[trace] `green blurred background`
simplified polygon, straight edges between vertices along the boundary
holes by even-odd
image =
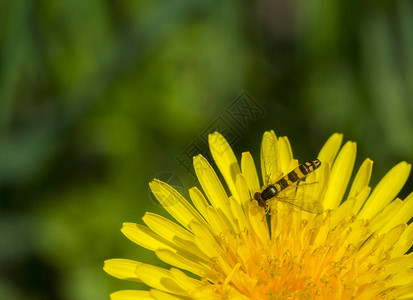
[[[119,230],[124,221],[140,222],[145,210],[164,214],[148,192],[148,183],[153,177],[174,175],[175,185],[186,191],[194,184],[194,178],[177,161],[189,152],[195,140],[200,153],[207,149],[202,138],[218,124],[224,132],[236,135],[231,143],[238,154],[249,149],[256,156],[263,130],[274,129],[278,135],[289,135],[296,157],[303,161],[315,157],[323,143],[334,132],[343,132],[346,138],[358,142],[357,168],[366,156],[375,160],[373,184],[401,159],[413,162],[413,1],[298,0],[226,1],[143,1],[65,0],[55,1],[0,1],[0,299],[107,299],[110,292],[125,288],[143,288],[140,284],[120,281],[102,272],[103,261],[109,258],[122,257],[159,264],[154,254],[128,241]],[[239,100],[244,90],[248,93],[247,100],[261,110],[244,118],[245,124],[235,122],[229,108],[244,109]],[[410,180],[404,194],[413,188]]]

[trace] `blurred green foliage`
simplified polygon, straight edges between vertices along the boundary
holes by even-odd
[[[401,160],[413,161],[413,5],[411,1],[304,1],[266,0],[254,2],[240,1],[69,1],[0,1],[0,299],[107,299],[110,292],[124,288],[143,288],[143,285],[116,280],[101,271],[106,258],[121,257],[160,264],[154,254],[128,241],[119,231],[122,221],[138,222],[146,210],[164,214],[163,210],[151,200],[146,183],[162,172],[177,174],[186,190],[194,184],[193,178],[177,165],[176,158],[220,116],[226,116],[226,109],[245,89],[266,112],[265,118],[253,120],[246,130],[238,130],[241,139],[233,145],[237,153],[248,150],[257,154],[263,130],[274,129],[278,135],[288,135],[298,158],[302,161],[313,157],[332,132],[344,132],[345,138],[357,141],[359,146],[358,166],[367,155],[375,161],[374,185],[392,165]],[[411,190],[411,180],[405,191]]]

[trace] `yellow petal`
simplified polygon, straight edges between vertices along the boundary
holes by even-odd
[[[394,298],[392,299],[407,299],[411,300],[413,295],[413,287],[410,283],[410,285],[406,285],[398,287],[397,286],[393,292],[392,290],[392,295],[394,295]],[[402,297],[400,296],[411,295],[408,297]]]
[[[172,249],[173,246],[171,242],[161,237],[157,234],[147,227],[139,224],[133,223],[124,223],[121,230],[124,235],[133,242],[147,249],[154,251],[160,248]]]
[[[316,171],[309,174],[306,178],[304,184],[300,183],[300,185],[303,187],[299,189],[306,189],[302,191],[306,195],[311,195],[313,199],[318,201],[320,206],[326,209],[323,204],[324,200],[324,196],[327,190],[330,179],[330,167],[329,163],[322,162],[321,166]],[[314,183],[308,185],[305,183]]]
[[[242,208],[238,202],[238,201],[231,197],[230,199],[230,203],[231,209],[234,215],[235,220],[237,220],[241,230],[243,230],[246,228],[248,228],[248,224],[243,210],[242,209]]]
[[[192,201],[196,208],[201,214],[205,219],[206,213],[206,209],[209,205],[207,201],[201,191],[196,187],[191,187],[193,188],[189,189],[189,194]]]
[[[355,197],[368,185],[371,177],[373,161],[367,158],[363,163],[360,168],[354,180],[348,196],[348,198]]]
[[[174,189],[172,187],[165,183],[156,179],[150,183],[151,191],[166,210],[180,223],[185,227],[188,228],[188,224],[194,219],[198,220],[199,222],[203,223],[205,222],[196,210],[189,204],[187,200]]]
[[[323,162],[326,163],[332,164],[341,146],[343,138],[343,134],[335,133],[329,138],[322,148],[318,156],[318,159]]]
[[[405,254],[410,248],[413,244],[413,223],[410,223],[397,242],[394,247],[393,254],[395,256],[399,256]]]
[[[205,267],[198,263],[189,259],[185,258],[185,255],[178,255],[175,253],[169,250],[161,250],[163,249],[155,251],[155,253],[159,259],[171,265],[181,269],[186,270],[194,274],[201,276],[203,275],[205,268]]]
[[[293,155],[290,143],[287,137],[280,137],[278,140],[278,159],[280,167],[281,172],[285,174],[291,171],[290,166],[291,162],[293,159]]]
[[[186,291],[182,288],[170,272],[170,271],[159,267],[147,264],[142,264],[137,267],[137,274],[145,284],[151,287],[158,289],[162,291],[169,292],[180,295],[185,295]]]
[[[405,224],[400,224],[392,229],[388,232],[385,235],[382,241],[381,242],[382,245],[386,246],[387,249],[391,249],[393,246],[395,244],[406,229],[407,225]]]
[[[332,211],[331,218],[331,227],[333,228],[340,222],[351,214],[351,210],[352,210],[355,204],[355,198],[352,198],[347,200],[336,209]]]
[[[223,288],[224,288],[228,285],[232,278],[238,270],[240,268],[241,264],[239,263],[238,262],[227,276],[223,284]]]
[[[204,283],[202,281],[198,280],[195,279],[188,276],[182,271],[178,269],[174,268],[171,268],[170,271],[171,274],[179,283],[185,290],[194,290],[199,288],[204,287]]]
[[[413,270],[409,269],[407,270],[402,270],[392,277],[389,281],[389,286],[394,286],[407,284],[411,284],[413,281]]]
[[[353,215],[357,215],[361,208],[363,206],[371,191],[371,188],[368,186],[366,186],[363,190],[359,192],[355,199],[355,203],[353,207],[351,212]]]
[[[160,236],[161,236],[167,240],[172,242],[179,247],[197,257],[201,260],[208,260],[208,257],[200,253],[195,243],[193,235],[189,232],[173,222],[161,216],[151,213],[146,213],[143,220],[148,227]]]
[[[350,179],[354,164],[356,155],[356,144],[352,142],[347,142],[338,155],[337,159],[334,163],[330,178],[329,184],[325,195],[323,203],[324,209],[333,209],[337,207],[340,203],[342,199]]]
[[[134,281],[141,282],[140,278],[136,272],[137,268],[141,263],[136,261],[125,259],[109,259],[104,262],[104,268],[103,266],[104,271],[113,276],[120,279],[129,280]]]
[[[151,296],[149,291],[135,290],[123,290],[112,293],[109,298],[112,300],[124,300],[151,299],[155,299]]]
[[[383,209],[387,204],[395,198],[401,189],[404,185],[410,173],[411,165],[405,162],[401,162],[390,170],[375,188],[358,215],[361,218],[370,219]]]
[[[372,241],[376,235],[369,239],[365,242],[367,237],[371,235],[371,231],[368,229],[367,225],[368,221],[361,219],[357,219],[352,222],[351,227],[349,227],[349,232],[348,236],[347,241],[350,244],[357,245],[360,243],[364,243],[361,248],[368,252],[368,248],[367,245],[368,245],[373,242]],[[361,253],[358,257],[363,257]]]
[[[154,297],[151,299],[162,300],[178,300],[183,299],[181,300],[186,300],[189,298],[182,296],[178,296],[163,292],[155,289],[151,289],[150,292],[151,297]]]
[[[208,199],[213,206],[217,209],[221,210],[225,215],[228,219],[232,219],[228,201],[228,197],[222,185],[215,172],[206,159],[202,155],[194,156],[194,167],[199,181]]]
[[[192,242],[193,238],[192,234],[186,230],[175,223],[159,215],[147,212],[142,218],[146,225],[156,233],[166,239],[172,241],[175,239],[187,240],[185,241]]]
[[[226,220],[218,210],[211,206],[207,208],[207,213],[208,221],[213,230],[213,232],[217,235],[218,235],[224,232],[229,231],[230,227],[226,221]]]
[[[236,180],[236,187],[238,191],[238,198],[235,198],[240,206],[243,207],[244,207],[251,201],[252,197],[251,199],[252,193],[251,195],[247,185],[247,182],[244,175],[242,174],[238,174]]]
[[[267,224],[265,216],[261,215],[258,210],[255,206],[251,206],[251,208],[249,211],[249,219],[252,227],[257,235],[265,245],[269,240],[269,234],[267,226]]]
[[[408,272],[411,271],[411,267],[413,267],[413,255],[410,254],[406,255],[390,258],[384,271],[379,277],[374,277],[374,279],[380,279],[378,280],[388,279],[390,283],[403,284],[407,283],[406,278],[400,277],[404,275],[408,278],[410,277]]]
[[[194,221],[190,225],[191,229],[195,236],[195,241],[198,247],[203,253],[211,258],[216,257],[219,255],[220,251],[219,252],[220,247],[217,243],[215,238],[214,237],[205,227]]]
[[[394,201],[389,204],[379,213],[374,217],[372,219],[370,222],[370,226],[369,227],[373,232],[378,231],[379,231],[383,233],[385,232],[381,228],[392,219],[396,213],[397,209],[398,211],[402,205],[402,201],[399,199],[395,199]],[[397,225],[400,224],[399,222]]]
[[[287,169],[287,172],[289,172],[299,166],[298,160],[296,159],[291,159],[289,165]]]
[[[251,194],[252,194],[260,189],[260,185],[254,161],[250,153],[248,152],[244,152],[243,154],[242,152],[241,165],[242,173],[247,182],[247,184]]]
[[[406,223],[412,218],[413,214],[413,193],[411,193],[402,203],[401,207],[398,208],[395,212],[394,216],[386,224],[382,230],[384,232],[388,231],[388,230],[397,225],[402,223]]]
[[[235,183],[236,175],[240,173],[240,169],[236,158],[230,146],[226,140],[222,135],[217,132],[213,132],[215,133],[209,135],[209,145],[211,153],[216,164],[224,178],[232,194],[237,197],[237,191],[235,187]]]
[[[408,294],[402,295],[396,299],[403,300],[409,300],[413,299],[413,292]]]
[[[278,148],[277,141],[277,137],[273,131],[266,131],[263,136],[261,147],[261,168],[264,185],[274,182],[277,177],[279,177],[280,173],[279,163],[277,159]]]

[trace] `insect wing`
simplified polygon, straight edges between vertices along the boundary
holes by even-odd
[[[307,197],[294,197],[296,198],[281,197],[277,199],[279,201],[295,208],[299,210],[305,211],[310,213],[317,214],[323,213],[324,210],[323,207],[318,200],[319,199],[315,199],[310,196],[305,196]]]
[[[277,200],[288,205],[300,210],[316,214],[321,214],[324,210],[319,198],[308,192],[309,191],[308,187],[310,187],[318,185],[318,182],[300,182],[300,184],[286,189],[285,192],[281,193]]]
[[[313,195],[314,197],[318,199],[322,198],[327,188],[327,185],[329,181],[330,173],[330,167],[328,163],[322,163],[322,165],[316,170],[307,175],[305,180],[307,183],[303,182],[300,184],[308,186],[303,187],[303,192],[304,192],[309,195]],[[312,183],[317,183],[315,184],[310,184]]]
[[[276,157],[277,149],[277,138],[272,130],[271,132],[265,132],[263,136],[261,147],[261,165],[262,175],[264,186],[267,186],[275,181],[274,178],[279,177],[277,163],[277,155]]]

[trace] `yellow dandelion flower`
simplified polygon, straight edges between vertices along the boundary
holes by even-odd
[[[318,154],[321,166],[297,184],[291,185],[273,199],[267,201],[269,213],[253,199],[254,194],[263,191],[252,156],[247,152],[242,154],[240,165],[226,140],[218,132],[209,136],[210,149],[215,162],[227,184],[225,188],[206,159],[200,155],[194,158],[194,166],[202,191],[195,186],[188,191],[193,205],[166,183],[156,180],[149,184],[156,198],[178,223],[152,213],[146,213],[143,220],[146,225],[125,223],[121,231],[133,242],[154,252],[159,259],[172,266],[168,269],[126,259],[110,259],[105,262],[104,271],[117,278],[142,282],[150,287],[150,291],[126,290],[111,294],[111,300],[156,299],[413,299],[413,253],[407,254],[413,240],[413,224],[407,225],[413,213],[413,193],[403,200],[395,198],[408,178],[411,166],[403,161],[390,170],[372,191],[369,185],[373,162],[369,159],[364,160],[348,190],[356,155],[356,143],[348,142],[342,147],[342,134],[333,134]],[[298,166],[286,137],[278,137],[271,131],[264,134],[261,149],[262,182],[275,182]],[[311,212],[313,206],[322,207],[321,211]]]

